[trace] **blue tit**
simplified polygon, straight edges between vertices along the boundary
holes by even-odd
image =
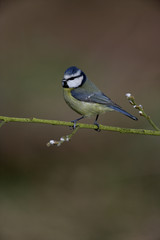
[[[97,122],[99,115],[109,111],[117,111],[125,115],[134,120],[138,120],[137,118],[124,110],[104,94],[88,79],[83,71],[78,68],[74,66],[70,67],[65,71],[64,76],[62,82],[63,92],[64,98],[67,104],[75,111],[81,115],[81,117],[71,122],[75,123],[74,124],[74,127],[76,127],[76,122],[86,117],[96,116],[95,122],[93,123],[97,126],[97,130],[99,129],[99,125]]]

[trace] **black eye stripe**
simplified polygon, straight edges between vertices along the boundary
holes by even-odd
[[[65,88],[76,88],[80,87],[85,83],[86,79],[86,75],[82,72],[82,73],[76,76],[72,76],[72,77],[66,79],[65,76],[65,74],[63,79],[62,82],[62,87]],[[75,78],[76,83],[75,81],[75,85],[74,82],[71,81],[74,80]],[[78,78],[82,77],[83,78],[79,79]],[[76,80],[77,77],[77,80],[79,80],[79,82],[77,81]],[[67,75],[66,77],[68,77]]]
[[[67,79],[67,82],[69,80],[73,80],[82,76],[82,74],[76,76],[74,76]]]

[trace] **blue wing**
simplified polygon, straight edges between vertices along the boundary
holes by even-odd
[[[110,107],[116,105],[118,108],[118,104],[117,106],[116,104],[112,102],[112,100],[102,93],[100,90],[95,92],[92,92],[82,88],[76,88],[78,89],[73,89],[71,92],[72,96],[78,100],[86,102],[96,103],[106,105],[108,107]]]
[[[71,91],[72,96],[78,100],[86,102],[89,102],[103,104],[109,106],[112,102],[110,98],[109,98],[100,91],[94,92],[87,91],[86,89],[78,88]]]
[[[72,96],[78,100],[86,102],[102,104],[106,106],[106,107],[110,107],[110,108],[123,114],[133,119],[133,120],[137,120],[137,118],[124,110],[119,106],[116,104],[109,98],[99,90],[95,92],[92,92],[88,90],[81,88],[76,88],[78,89],[73,89],[71,92]]]

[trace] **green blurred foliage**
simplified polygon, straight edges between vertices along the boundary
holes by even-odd
[[[47,148],[46,143],[51,139],[57,139],[70,132],[69,128],[31,124],[9,123],[0,128],[0,239],[4,240],[47,239],[91,240],[106,239],[127,240],[160,239],[160,162],[159,137],[126,135],[116,133],[79,130],[70,143],[65,143],[59,148],[55,147]],[[61,82],[65,69],[71,65],[75,65],[81,68],[93,82],[118,104],[131,113],[138,116],[138,112],[129,105],[125,97],[125,93],[130,92],[134,95],[137,103],[142,104],[145,110],[158,125],[160,118],[159,94],[160,90],[160,6],[158,1],[129,1],[125,0],[103,1],[48,1],[2,0],[0,4],[0,101],[1,115],[20,117],[33,117],[71,121],[78,116],[63,101]],[[135,122],[118,113],[109,113],[100,117],[100,122],[107,125],[136,128],[151,128],[145,120],[139,116],[139,121]],[[84,122],[93,122],[94,119],[85,119]]]

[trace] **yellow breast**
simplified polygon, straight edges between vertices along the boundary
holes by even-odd
[[[72,89],[70,88],[64,88],[63,90],[64,98],[67,104],[75,111],[81,115],[88,117],[93,116],[98,114],[102,114],[108,111],[112,111],[114,110],[110,108],[105,105],[95,103],[91,103],[82,101],[80,101],[74,98],[71,94]]]

